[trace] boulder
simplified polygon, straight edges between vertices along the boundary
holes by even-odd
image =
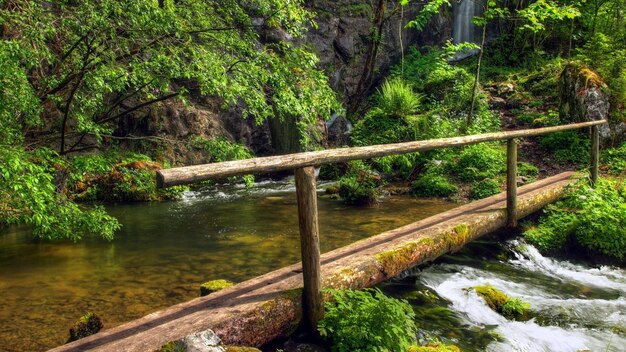
[[[559,113],[561,121],[566,122],[583,122],[597,120],[609,119],[609,111],[610,107],[609,98],[607,91],[607,87],[600,76],[587,67],[576,63],[569,63],[564,69],[560,77],[559,85],[560,93],[560,104]],[[626,131],[626,127],[623,122],[599,126],[600,137],[603,144],[609,144]]]

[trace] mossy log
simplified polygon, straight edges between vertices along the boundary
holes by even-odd
[[[298,263],[241,283],[205,297],[201,297],[166,309],[70,344],[59,347],[52,351],[87,350],[112,351],[143,351],[157,349],[167,342],[183,338],[191,333],[212,329],[226,345],[260,346],[280,336],[288,335],[300,324],[302,308],[302,287],[301,264]],[[372,286],[389,279],[414,266],[433,260],[446,253],[459,250],[466,243],[505,226],[507,221],[506,210],[506,194],[502,193],[457,208],[324,254],[322,258],[322,287],[359,289]],[[571,171],[518,188],[518,214],[520,218],[530,215],[561,197],[566,186],[575,183]]]

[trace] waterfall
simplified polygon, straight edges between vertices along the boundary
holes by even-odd
[[[482,13],[482,3],[478,0],[461,0],[454,9],[453,34],[453,40],[454,44],[466,42],[477,43],[480,41],[479,28],[472,23],[472,19]]]
[[[453,23],[453,29],[452,33],[453,39],[453,43],[456,44],[467,42],[471,43],[480,44],[480,28],[472,23],[472,19],[476,16],[480,16],[483,11],[483,0],[461,0],[454,6]],[[455,55],[455,60],[459,60],[477,53],[477,50],[472,50],[468,52],[460,52]]]

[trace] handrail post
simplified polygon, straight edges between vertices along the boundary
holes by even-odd
[[[296,191],[297,197],[299,221],[299,227],[301,243],[301,252],[303,275],[303,321],[311,333],[316,334],[318,321],[323,318],[323,308],[321,292],[321,281],[320,258],[319,235],[317,201],[315,173],[314,167],[310,166],[301,168],[295,170]]]
[[[596,184],[598,180],[599,158],[599,129],[597,125],[591,126],[591,161],[590,170],[591,182],[592,186]]]
[[[512,138],[507,140],[507,226],[512,227],[517,226],[517,143],[516,139]]]

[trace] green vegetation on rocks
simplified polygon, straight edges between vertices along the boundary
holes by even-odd
[[[407,352],[462,352],[457,346],[452,345],[448,345],[440,342],[430,343],[424,346],[416,346],[418,345],[410,346],[407,350]]]
[[[540,220],[538,225],[530,228],[524,232],[525,239],[545,252],[569,251],[574,250],[594,256],[607,257],[622,262],[626,261],[626,237],[623,232],[626,227],[626,187],[622,181],[615,181],[608,179],[600,179],[594,188],[582,181],[572,188],[564,198],[553,205],[546,207],[545,214]]]
[[[486,179],[478,182],[472,185],[470,192],[470,198],[475,200],[484,198],[500,193],[500,186],[498,182],[492,179]]]
[[[75,341],[91,335],[95,334],[102,329],[104,325],[99,317],[93,313],[89,312],[83,316],[70,328],[69,333],[69,338],[67,342]]]
[[[457,193],[458,191],[458,187],[450,182],[446,177],[432,174],[426,174],[412,183],[412,193],[417,196],[426,197],[448,197]]]
[[[482,297],[490,308],[508,318],[517,320],[526,318],[527,315],[530,309],[530,305],[517,298],[511,298],[503,292],[490,285],[483,286],[479,286],[473,287],[477,294]]]
[[[217,279],[219,280],[214,280],[203,283],[200,287],[200,296],[205,296],[218,291],[231,287],[236,284],[232,282],[227,280],[221,279]]]

